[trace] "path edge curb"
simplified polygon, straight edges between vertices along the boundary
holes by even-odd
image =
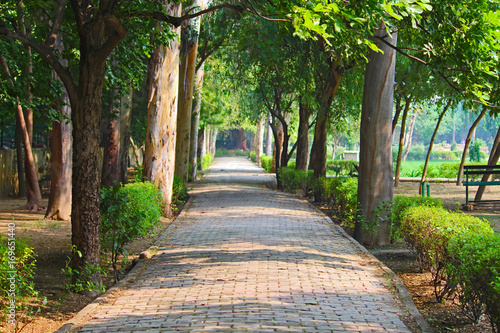
[[[399,295],[399,299],[407,312],[414,318],[422,333],[434,333],[434,332],[426,320],[418,310],[404,284],[397,274],[371,253],[361,244],[351,236],[341,227],[334,223],[332,219],[315,206],[309,202],[310,206],[324,216],[328,221],[342,236],[346,238],[362,252],[372,260],[376,261],[380,267],[384,270],[385,273],[389,275]]]
[[[67,321],[58,329],[53,333],[73,333],[79,331],[92,314],[96,311],[99,306],[128,283],[131,282],[141,274],[146,264],[151,259],[139,259],[138,261],[122,280],[121,280],[100,296],[80,310],[77,314]],[[192,196],[190,196],[181,212],[170,224],[165,230],[154,242],[149,248],[142,252],[148,251],[154,248],[170,234],[177,226],[176,221],[185,214],[192,202]]]

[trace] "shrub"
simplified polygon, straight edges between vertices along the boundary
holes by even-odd
[[[438,167],[438,171],[439,177],[444,178],[456,178],[458,174],[460,163],[443,163]]]
[[[340,218],[341,217],[348,226],[356,219],[358,205],[357,196],[357,178],[351,177],[334,177],[330,178],[320,177],[314,181],[314,190],[316,198],[321,201],[327,201],[330,208],[334,210]]]
[[[435,151],[431,152],[431,160],[447,160],[449,161],[454,160],[456,159],[456,155],[454,152],[450,151]]]
[[[473,231],[479,234],[487,234],[493,232],[488,222],[484,220],[471,216],[456,212],[449,212],[443,208],[435,207],[410,207],[401,222],[401,231],[406,241],[414,247],[418,255],[422,267],[431,271],[434,279],[436,296],[439,302],[453,291],[454,286],[447,283],[442,287],[442,281],[447,281],[446,273],[443,269],[446,262],[451,259],[447,250],[449,241],[453,236]]]
[[[174,175],[173,189],[172,198],[172,203],[174,206],[180,203],[182,203],[186,201],[189,196],[187,189],[186,183],[184,182],[183,178],[177,175]]]
[[[293,193],[297,190],[303,190],[305,193],[311,186],[313,171],[301,170],[296,170],[292,167],[288,166],[290,167],[280,168],[279,176],[281,181],[283,185],[283,189],[287,192]]]
[[[33,281],[36,264],[36,257],[33,248],[28,243],[28,239],[20,239],[13,237],[15,239],[7,238],[4,234],[0,234],[0,297],[3,306],[7,306],[10,298],[10,293],[14,292],[15,296],[35,296],[39,293],[35,289],[35,285]],[[16,271],[14,276],[7,273],[12,271]],[[15,263],[11,267],[11,261]],[[11,280],[12,276],[16,280]]]
[[[257,161],[256,156],[256,152],[252,150],[248,152],[248,156],[252,162],[256,163]]]
[[[261,158],[261,166],[266,172],[271,173],[272,171],[272,164],[273,158],[270,156],[262,155]]]
[[[429,207],[442,207],[443,205],[439,199],[419,196],[395,196],[392,203],[391,214],[391,235],[393,239],[398,239],[401,235],[401,222],[408,210],[412,207],[420,206]]]
[[[215,153],[215,156],[218,157],[224,157],[243,156],[248,156],[248,151],[243,150],[241,149],[231,150],[221,149],[217,149]]]
[[[452,259],[447,266],[448,274],[453,283],[460,285],[460,300],[466,313],[471,320],[478,321],[482,313],[483,307],[483,303],[485,308],[494,332],[500,332],[500,235],[492,233],[477,233],[474,231],[458,235],[450,240],[449,247],[449,252]]]
[[[481,148],[485,145],[484,141],[480,139],[476,139],[470,146],[469,153],[469,157],[471,162],[481,162],[485,155],[484,153],[482,154]]]
[[[207,153],[207,154],[203,156],[202,163],[201,168],[202,166],[202,170],[206,170],[212,165],[213,159],[214,158],[212,154],[211,153]]]
[[[117,263],[120,256],[127,258],[128,253],[124,246],[130,242],[145,235],[156,228],[162,213],[162,201],[160,192],[149,182],[139,182],[128,184],[124,186],[117,185],[113,187],[101,189],[100,201],[101,217],[101,240],[103,251],[111,253],[111,263],[114,271],[115,281],[119,280],[118,279]]]
[[[327,169],[333,172],[336,176],[343,175],[353,175],[357,173],[357,171],[354,165],[358,163],[359,162],[351,161],[334,161],[328,164]]]

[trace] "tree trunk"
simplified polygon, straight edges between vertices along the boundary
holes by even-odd
[[[272,118],[271,114],[268,115],[267,123],[267,127],[266,148],[266,156],[270,156],[269,157],[273,156],[273,131],[271,126]]]
[[[354,238],[362,243],[381,245],[386,245],[390,243],[390,224],[388,218],[389,211],[383,206],[387,203],[392,201],[393,195],[392,156],[392,118],[396,53],[394,49],[377,39],[373,40],[384,53],[378,53],[371,51],[365,73],[365,78],[360,131],[361,135],[359,172],[358,181],[358,200],[360,207],[361,218],[356,221],[354,233]],[[376,37],[386,38],[386,29],[380,28],[374,33]],[[397,32],[392,32],[392,39],[387,36],[387,41],[396,46],[397,40]]]
[[[496,135],[490,154],[488,161],[488,165],[496,165],[500,157],[500,127]],[[482,185],[480,186],[479,186],[475,196],[475,201],[479,201],[482,199],[482,195],[483,195],[486,188],[486,186]],[[490,181],[491,175],[492,174],[484,174],[481,180],[483,182]]]
[[[79,31],[80,35],[80,62],[78,87],[66,86],[71,101],[73,134],[72,210],[71,214],[72,230],[72,243],[75,250],[71,258],[70,267],[74,270],[80,272],[80,276],[74,275],[72,283],[75,283],[77,278],[82,279],[92,286],[100,287],[102,283],[100,272],[100,219],[98,155],[102,101],[102,91],[105,79],[106,67],[106,59],[114,48],[124,37],[126,33],[119,21],[113,17],[101,17],[85,24],[85,28]],[[88,290],[89,295],[96,295],[96,290]]]
[[[296,153],[296,170],[307,170],[308,165],[309,149],[309,118],[311,113],[311,109],[307,103],[301,101],[299,104],[299,122]]]
[[[150,78],[149,83],[147,129],[145,144],[145,150],[143,174],[144,178],[154,183],[156,187],[162,189],[162,196],[165,207],[164,214],[171,219],[172,188],[174,176],[177,118],[179,79],[179,42],[175,39],[167,46],[163,45],[155,49],[153,56],[151,57],[148,74]],[[165,4],[167,15],[179,16],[181,12],[181,4],[171,3]],[[172,32],[177,35],[181,32],[177,27]]]
[[[198,166],[199,170],[203,170],[202,166],[203,158],[206,154],[206,131],[205,127],[203,127],[199,130],[198,147],[198,156],[197,156],[200,162],[200,165]]]
[[[190,165],[191,169],[189,172],[190,178],[193,182],[197,180],[197,173],[198,167],[197,162],[198,152],[200,112],[201,110],[202,93],[204,72],[204,64],[202,64],[196,72],[195,87],[195,91],[194,96],[191,123],[190,150]]]
[[[16,112],[16,128],[15,132],[16,136],[16,154],[17,164],[18,186],[18,198],[26,198],[26,181],[24,167],[24,161],[23,140],[22,133],[20,127],[20,121]]]
[[[72,161],[72,138],[71,133],[72,129],[72,125],[69,120],[63,119],[59,122],[53,121],[51,156],[51,173],[50,192],[48,206],[45,216],[48,219],[57,219],[69,221],[71,216],[71,197]],[[71,110],[68,97],[65,89],[62,100],[57,107],[63,116],[71,118]]]
[[[210,145],[210,149],[209,149],[212,156],[215,156],[216,150],[216,141],[218,132],[218,128],[214,127],[211,131]]]
[[[71,191],[72,169],[72,136],[71,111],[70,102],[67,91],[63,87],[63,95],[56,105],[57,109],[65,119],[58,122],[53,121],[51,156],[51,174],[50,191],[47,211],[44,218],[51,219],[57,219],[69,221],[71,217],[71,205],[72,195]],[[64,46],[61,38],[56,39],[55,47],[61,54]],[[67,62],[63,58],[60,62],[67,68]],[[60,80],[54,72],[52,73],[53,79]]]
[[[429,146],[428,151],[424,165],[421,181],[421,183],[425,181],[429,162],[433,146],[438,131],[443,118],[450,106],[452,102],[452,99],[450,98],[447,103],[439,117],[435,129],[431,138]],[[419,188],[419,194],[422,194],[422,189],[420,185]]]
[[[405,151],[401,161],[405,162],[406,160],[408,155],[411,148],[412,142],[413,133],[415,124],[416,122],[417,115],[416,111],[413,115],[410,125],[409,131],[406,134],[405,145],[404,143]]]
[[[330,116],[330,110],[332,102],[340,84],[344,69],[336,64],[334,61],[330,60],[329,67],[329,72],[327,81],[324,86],[319,100],[319,108],[315,126],[314,138],[311,149],[310,164],[310,168],[314,170],[314,178],[326,175],[326,157],[327,129]]]
[[[402,154],[404,147],[404,142],[405,132],[407,117],[411,101],[412,96],[410,94],[410,97],[406,98],[405,99],[405,107],[403,113],[401,124],[401,128],[399,142],[399,146],[397,158],[396,172],[395,177],[395,181],[394,185],[396,188],[399,184],[400,171],[401,167]],[[393,128],[392,133],[394,133],[394,122],[393,124]]]
[[[262,154],[263,139],[264,129],[264,119],[261,115],[258,119],[253,148],[255,152],[256,156],[256,162],[258,166],[261,166],[260,157]]]
[[[461,161],[458,172],[457,177],[456,186],[461,185],[463,177],[463,171],[468,150],[468,148],[470,144],[472,135],[480,121],[487,111],[489,109],[485,108],[484,107],[482,111],[473,123],[470,128],[467,136],[462,155]]]
[[[101,182],[101,186],[110,187],[119,184],[120,178],[120,142],[121,144],[120,135],[121,120],[119,111],[116,107],[116,100],[118,96],[117,88],[113,89],[111,101],[109,107],[109,117],[105,119],[104,142],[104,149],[102,171]]]
[[[198,43],[198,39],[195,33],[187,30],[195,30],[191,27],[186,27],[182,34],[181,55],[179,79],[179,91],[177,123],[176,153],[175,158],[175,174],[183,178],[184,182],[188,182],[189,166],[190,153],[189,155],[190,144],[192,109],[193,92],[195,86],[194,81],[196,69],[196,62]]]
[[[401,103],[401,96],[399,96],[396,98],[395,109],[396,110],[392,123],[392,131],[393,135],[399,119],[399,117],[401,113],[402,108]]]
[[[32,117],[31,120],[31,124],[26,122],[21,104],[19,99],[17,96],[16,117],[17,124],[24,148],[24,161],[26,188],[27,204],[19,208],[22,209],[26,209],[35,211],[43,208],[42,205],[42,200],[39,186],[34,157],[33,155],[30,134],[30,130],[29,126],[31,126],[31,134],[32,132]],[[7,80],[12,87],[14,87],[14,83],[11,77],[8,65],[4,57],[0,54],[0,64],[4,69],[7,75]],[[20,180],[21,176],[18,170],[18,175]],[[28,111],[28,119],[30,114]]]
[[[120,140],[119,163],[119,182],[125,185],[128,181],[128,167],[130,164],[129,148],[130,144],[130,134],[132,106],[133,92],[132,86],[130,86],[129,93],[122,96],[120,104]]]

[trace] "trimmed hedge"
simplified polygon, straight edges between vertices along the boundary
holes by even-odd
[[[263,155],[261,157],[261,166],[266,172],[271,173],[272,173],[272,164],[273,158],[269,156]]]
[[[447,264],[446,269],[449,276],[453,283],[458,284],[461,286],[459,297],[464,309],[471,320],[478,321],[482,313],[482,305],[484,305],[494,332],[500,332],[500,235],[492,233],[484,233],[468,232],[451,238],[448,249],[453,259]]]
[[[311,188],[313,174],[313,170],[295,170],[294,163],[293,161],[291,166],[280,168],[279,176],[283,186],[284,191],[293,193],[298,190],[303,190],[301,191],[307,192],[309,188]]]
[[[450,212],[442,208],[430,207],[413,207],[408,210],[401,223],[401,230],[407,242],[415,248],[423,267],[432,271],[437,301],[441,301],[446,297],[459,297],[465,314],[472,320],[479,320],[484,308],[491,322],[493,332],[500,332],[500,236],[495,233],[486,220],[456,212]]]
[[[213,159],[214,158],[212,154],[211,153],[207,153],[207,154],[203,156],[202,165],[201,163],[202,170],[206,170],[212,165]]]

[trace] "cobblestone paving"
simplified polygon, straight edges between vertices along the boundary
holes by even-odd
[[[100,305],[79,332],[240,332],[410,332],[398,316],[404,313],[385,286],[386,280],[381,269],[347,238],[330,225],[331,222],[308,204],[295,196],[267,189],[273,180],[244,159],[239,158],[219,158],[203,181],[195,185],[191,192],[193,199],[170,228],[158,251],[132,285],[110,297]]]

